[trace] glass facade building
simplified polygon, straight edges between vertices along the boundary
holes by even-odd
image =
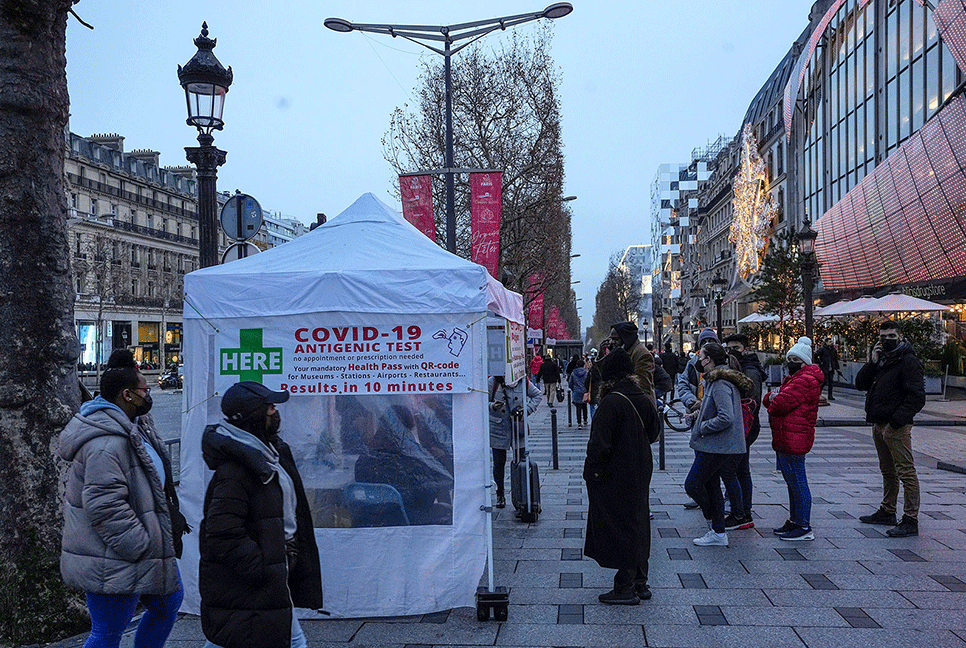
[[[785,92],[786,129],[799,156],[799,196],[820,235],[816,246],[825,290],[860,294],[864,291],[903,288],[932,281],[966,279],[966,174],[963,156],[966,133],[962,95],[964,76],[957,61],[965,24],[952,9],[962,8],[962,0],[941,0],[934,9],[916,0],[840,0],[815,3],[822,13]]]

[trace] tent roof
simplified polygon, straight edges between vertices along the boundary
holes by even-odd
[[[305,235],[254,256],[192,272],[185,277],[185,318],[208,317],[245,317],[315,312],[445,313],[489,311],[522,324],[522,296],[507,290],[482,267],[450,253],[437,245],[371,193],[366,193],[335,218]]]

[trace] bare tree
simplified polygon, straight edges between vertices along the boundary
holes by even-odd
[[[0,316],[6,328],[0,339],[0,642],[33,643],[77,630],[78,613],[68,611],[70,596],[63,588],[58,567],[61,521],[58,487],[62,467],[53,455],[58,434],[76,409],[79,399],[76,366],[79,347],[73,328],[73,301],[66,231],[67,205],[63,186],[65,141],[69,102],[66,79],[66,20],[73,0],[0,0],[0,130],[0,274],[3,278]]]
[[[490,51],[480,45],[469,47],[452,59],[454,158],[457,167],[498,169],[503,171],[503,190],[500,265],[509,275],[508,287],[523,293],[532,275],[543,276],[534,292],[544,292],[547,302],[557,305],[565,322],[576,330],[576,313],[570,291],[570,213],[562,199],[564,171],[560,124],[559,73],[550,54],[551,28],[545,25],[529,37],[514,31],[509,45]],[[415,106],[395,109],[388,133],[383,137],[384,155],[397,173],[440,168],[444,159],[444,85],[442,61],[437,58],[425,58]],[[471,237],[468,177],[457,175],[457,251],[468,259]],[[438,239],[445,239],[445,199],[443,176],[434,176],[433,193]]]
[[[615,323],[623,321],[636,321],[641,303],[644,297],[639,284],[633,280],[628,269],[620,264],[621,256],[619,252],[611,257],[607,273],[598,290],[596,298],[596,309],[591,334],[592,339],[597,342],[609,336],[610,327]]]

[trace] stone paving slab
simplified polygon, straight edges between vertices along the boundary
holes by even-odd
[[[668,433],[666,449],[667,471],[655,470],[650,495],[654,519],[649,579],[654,598],[637,606],[603,606],[596,596],[612,587],[613,572],[582,556],[587,500],[581,475],[588,430],[566,429],[566,412],[560,409],[560,470],[550,470],[550,426],[545,406],[532,418],[531,455],[540,465],[544,511],[536,524],[521,524],[508,509],[496,512],[494,523],[495,582],[510,590],[509,621],[478,623],[473,607],[402,619],[335,619],[302,621],[310,646],[520,646],[701,646],[845,648],[856,646],[966,647],[966,475],[936,470],[937,453],[958,456],[948,445],[954,441],[966,460],[966,428],[913,429],[913,442],[922,489],[919,538],[891,539],[881,533],[885,528],[860,524],[857,516],[874,511],[881,497],[881,480],[868,426],[820,427],[815,449],[807,460],[816,541],[785,544],[770,532],[787,518],[787,488],[774,466],[767,425],[751,453],[756,528],[729,533],[731,547],[695,547],[691,541],[706,529],[700,512],[685,510],[683,483],[693,458],[685,433]],[[178,648],[199,648],[204,641],[197,617],[183,616],[166,644]],[[860,417],[861,395],[843,392],[826,418]],[[936,407],[954,417],[956,405],[941,404]],[[920,442],[923,438],[944,440],[945,448]],[[121,642],[124,648],[134,645],[132,632]],[[81,636],[69,648],[83,644]]]

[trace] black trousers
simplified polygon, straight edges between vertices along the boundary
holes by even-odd
[[[582,424],[587,422],[588,416],[588,411],[587,406],[588,404],[584,402],[574,403],[578,425]]]
[[[626,569],[618,569],[614,577],[614,587],[615,591],[625,593],[641,588],[647,585],[647,567],[646,563],[643,567],[639,566],[635,569],[628,568]]]
[[[833,397],[833,385],[834,371],[827,371],[829,372],[824,372],[825,382],[828,388],[828,396],[829,398]]]
[[[505,469],[507,456],[507,449],[502,449],[492,448],[493,468],[493,476],[496,484],[497,494],[504,494]]]

